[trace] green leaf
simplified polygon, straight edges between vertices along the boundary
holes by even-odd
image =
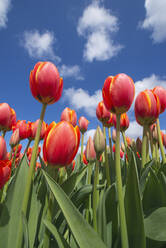
[[[29,248],[29,240],[28,225],[27,220],[23,212],[21,212],[23,225],[23,229],[24,239],[24,243],[26,248]]]
[[[103,190],[100,195],[97,211],[97,221],[98,227],[97,229],[100,235],[100,236],[104,242],[105,243],[107,243],[107,235],[106,222],[106,218],[105,201],[105,194],[104,190]]]
[[[154,163],[153,159],[148,165],[147,168],[146,166],[144,170],[143,168],[142,174],[140,178],[140,182],[139,187],[140,185],[140,192],[142,197],[146,184],[147,178],[151,168]]]
[[[157,208],[166,206],[166,203],[164,197],[162,188],[160,182],[157,177],[154,171],[150,167],[150,175],[148,178],[145,188],[143,196],[143,206],[144,212],[146,215],[151,213],[154,209],[158,209]]]
[[[132,156],[131,161],[129,165],[127,179],[125,195],[125,201],[126,219],[127,227],[129,242],[129,246],[131,247],[138,248],[142,248],[146,247],[146,243],[144,227],[144,222],[142,206],[139,188],[138,174],[134,154],[132,151]]]
[[[93,248],[91,247],[100,248],[106,248],[106,247],[98,235],[92,228],[84,219],[83,217],[74,205],[61,188],[58,184],[43,171],[43,173],[48,184],[51,190],[61,209],[72,232],[80,248]]]
[[[57,230],[55,226],[48,220],[44,219],[46,220],[43,220],[43,221],[45,225],[52,234],[57,242],[59,247],[60,248],[70,248],[70,247],[67,242],[63,237]]]
[[[145,222],[145,228],[146,236],[151,239],[153,240],[160,241],[166,241],[166,207],[161,207],[163,208],[159,208],[153,212],[152,213],[152,214],[146,218],[144,222]]]
[[[21,210],[23,198],[25,190],[26,182],[29,168],[27,162],[26,157],[25,155],[22,161],[19,165],[19,167],[16,172],[16,176],[13,179],[9,187],[7,194],[6,202],[1,212],[0,221],[0,247],[10,248],[12,247],[16,247],[16,238],[18,233],[18,229],[19,221],[21,217]]]

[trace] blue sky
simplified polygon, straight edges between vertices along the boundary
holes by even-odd
[[[166,2],[163,0],[143,0],[135,1],[129,0],[125,1],[117,0],[92,1],[64,0],[59,1],[51,0],[46,1],[40,0],[17,1],[7,0],[0,0],[0,76],[1,87],[0,102],[6,102],[16,111],[17,119],[24,119],[28,121],[34,121],[40,117],[41,105],[32,96],[29,87],[29,75],[35,64],[39,61],[49,60],[55,63],[64,79],[64,89],[60,101],[48,107],[46,112],[45,121],[50,124],[53,121],[59,122],[61,113],[66,106],[76,110],[78,119],[83,114],[90,122],[88,131],[85,141],[89,135],[93,135],[95,129],[99,123],[95,115],[95,110],[98,102],[102,100],[101,91],[105,79],[110,75],[115,75],[122,72],[127,74],[133,78],[136,88],[136,94],[141,91],[147,88],[152,88],[157,85],[161,85],[166,88],[166,68],[165,64],[166,52]],[[142,134],[142,128],[136,124],[132,107],[129,114],[131,124],[127,134],[134,138]],[[160,116],[161,129],[165,129],[165,113]]]

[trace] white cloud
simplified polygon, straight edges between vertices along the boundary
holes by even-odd
[[[81,73],[80,67],[78,65],[68,66],[63,64],[59,69],[60,73],[60,75],[64,77],[64,78],[73,77],[78,80],[84,80],[84,78]]]
[[[87,41],[84,48],[84,56],[85,60],[91,62],[96,59],[97,60],[107,60],[118,54],[118,53],[122,48],[122,46],[118,44],[115,44],[113,40],[113,34],[117,32],[119,28],[118,25],[118,21],[117,17],[113,16],[108,9],[104,8],[105,7],[99,6],[99,1],[93,1],[90,5],[86,7],[81,18],[79,19],[77,29],[78,34],[84,37]]]
[[[91,129],[87,131],[84,136],[84,144],[86,145],[89,138],[90,137],[93,139],[94,134],[96,130],[97,129]]]
[[[49,31],[45,31],[44,33],[40,34],[38,30],[34,30],[32,31],[25,31],[23,35],[23,38],[21,42],[22,46],[27,50],[30,57],[38,59],[49,59],[56,60],[56,62],[60,62],[60,57],[56,56],[53,49],[53,46],[56,41],[56,40],[53,33]]]
[[[139,137],[142,137],[143,130],[142,126],[139,125],[136,121],[132,121],[132,123],[131,121],[129,127],[126,131],[125,134],[131,138],[137,139],[135,138]]]
[[[0,28],[5,27],[6,27],[6,24],[8,20],[7,15],[8,12],[11,6],[11,1],[9,0],[0,0]]]
[[[141,25],[142,28],[151,30],[152,31],[152,35],[151,36],[154,42],[158,43],[166,40],[166,16],[165,12],[166,8],[166,1],[162,0],[145,0],[146,17],[142,24]]]
[[[67,100],[73,108],[77,110],[82,109],[86,112],[86,114],[92,117],[95,117],[96,115],[96,109],[97,105],[101,100],[102,102],[102,94],[101,90],[99,90],[95,91],[93,95],[89,95],[89,92],[82,89],[82,88],[77,89],[71,88],[67,88],[69,89],[64,90],[64,100]]]

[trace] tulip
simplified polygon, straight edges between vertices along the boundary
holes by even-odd
[[[128,111],[134,99],[135,92],[135,88],[133,80],[127,75],[123,73],[121,73],[113,77],[114,76],[110,76],[105,80],[104,85],[102,90],[103,100],[106,107],[109,111],[113,113],[120,114],[124,113]]]
[[[38,125],[40,120],[39,119],[34,122],[29,122],[30,128],[30,133],[28,138],[31,140],[34,140],[36,135]],[[43,120],[41,129],[40,134],[40,140],[44,139],[44,137],[46,132],[47,126],[48,128],[48,124],[46,124]]]
[[[125,146],[123,142],[121,142],[121,149],[124,153],[125,151]]]
[[[155,93],[153,93],[153,91],[147,89],[147,90],[140,92],[137,97],[135,101],[135,116],[138,123],[143,126],[144,125],[152,125],[157,119],[159,115],[160,111],[160,103],[159,99]]]
[[[63,88],[63,80],[60,76],[58,71],[56,67],[53,63],[49,62],[38,62],[33,69],[30,74],[30,87],[33,97],[43,104],[52,104],[59,100],[61,96]]]
[[[103,101],[102,101],[98,103],[96,110],[96,115],[99,121],[101,121],[104,125],[104,122],[107,122],[110,118],[110,113],[106,108]]]
[[[88,165],[88,162],[86,156],[86,151],[84,151],[83,158],[83,163],[86,165]]]
[[[93,138],[89,137],[86,147],[85,153],[86,157],[89,162],[94,162],[96,158],[96,153],[94,148],[94,144],[92,139]]]
[[[1,103],[0,106],[0,130],[7,131],[13,130],[12,129],[12,128],[16,123],[16,114],[14,110],[6,103]]]
[[[61,119],[59,120],[63,121],[67,121],[69,122],[75,127],[77,123],[77,116],[75,110],[71,110],[70,108],[66,107],[63,111],[61,115]]]
[[[72,171],[74,171],[76,162],[74,159],[72,162]]]
[[[166,91],[163,87],[159,86],[158,86],[154,88],[153,91],[158,97],[160,102],[160,113],[163,113],[165,111],[166,107]]]
[[[0,189],[2,189],[5,184],[9,179],[11,174],[11,161],[9,160],[0,160]]]
[[[95,151],[96,151],[97,159],[99,160],[101,155],[103,152],[105,148],[105,139],[102,131],[100,127],[98,126],[96,130],[93,138]]]
[[[136,140],[136,150],[140,155],[142,152],[142,142],[140,138],[138,137]]]
[[[124,154],[123,150],[120,148],[120,157],[123,158]],[[113,145],[113,150],[114,154],[116,152],[116,148],[114,143]]]
[[[125,113],[121,115],[120,120],[120,131],[123,132],[124,132],[128,129],[129,125],[129,119],[127,113]],[[113,124],[116,129],[116,115],[113,115]]]
[[[9,143],[12,148],[18,144],[20,140],[19,131],[18,127],[13,133],[11,136],[10,141]]]
[[[18,120],[16,124],[13,129],[14,132],[16,129],[19,129],[19,134],[20,140],[22,140],[30,137],[31,133],[31,130],[30,123],[26,123],[26,121],[24,120]]]
[[[62,121],[57,124],[53,121],[48,127],[48,131],[45,136],[43,147],[43,153],[44,159],[48,164],[49,165],[53,166],[60,167],[66,166],[70,164],[74,158],[78,150],[79,145],[80,141],[80,132],[78,126],[74,127],[68,122],[64,121]]]
[[[6,141],[5,140],[1,135],[0,137],[0,160],[2,160],[6,159],[7,153]]]
[[[88,127],[89,121],[83,116],[82,115],[79,119],[78,124],[79,122],[79,127],[80,131],[82,134],[86,132]]]

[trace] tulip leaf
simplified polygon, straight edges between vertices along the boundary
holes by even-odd
[[[163,207],[159,208],[153,212],[145,219],[145,228],[146,236],[151,239],[153,240],[160,241],[165,241],[166,243],[166,207]]]
[[[9,187],[7,194],[5,205],[6,206],[2,208],[0,219],[0,247],[10,248],[12,247],[16,247],[16,238],[18,234],[18,229],[19,221],[22,217],[21,214],[21,210],[23,198],[25,190],[26,182],[27,177],[29,168],[27,163],[26,156],[24,156],[24,157],[18,168],[17,167],[16,175],[13,179]],[[7,222],[5,222],[7,219],[7,215],[10,216],[10,217]]]
[[[27,220],[23,212],[21,212],[22,214],[23,229],[24,238],[25,248],[29,248],[29,240],[28,225]]]
[[[67,242],[63,237],[58,231],[54,225],[48,220],[44,219],[46,220],[43,220],[43,221],[45,225],[52,234],[57,242],[59,248],[70,248],[69,244]]]
[[[69,226],[80,248],[93,248],[91,247],[100,248],[106,248],[105,244],[103,242],[98,235],[91,226],[87,223],[83,217],[71,201],[58,184],[47,174],[43,171],[43,173],[48,184],[54,196],[60,207]]]
[[[133,151],[131,160],[129,164],[128,171],[126,187],[125,196],[125,201],[126,219],[127,227],[129,242],[129,246],[131,247],[138,248],[142,248],[146,247],[146,243],[144,226],[144,222],[142,205],[139,187],[138,175],[135,158]]]

